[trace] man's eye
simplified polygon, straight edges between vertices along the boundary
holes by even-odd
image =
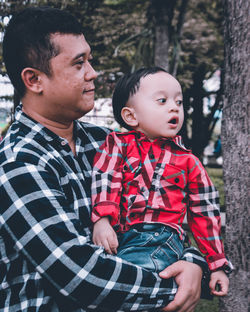
[[[159,98],[161,99],[156,100],[161,103],[165,103],[166,101],[166,99],[164,98]]]
[[[183,103],[183,101],[181,100],[177,100],[176,102],[178,106],[181,106]]]
[[[83,61],[79,61],[74,64],[78,65],[81,65],[85,62]]]

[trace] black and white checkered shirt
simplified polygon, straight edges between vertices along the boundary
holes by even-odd
[[[132,311],[147,310],[167,305],[176,292],[176,286],[172,279],[163,281],[155,274],[129,264],[117,257],[106,254],[103,249],[92,244],[90,234],[91,224],[90,217],[91,209],[90,204],[91,164],[97,148],[105,139],[109,130],[84,123],[75,122],[76,157],[73,155],[67,142],[24,114],[20,106],[17,110],[16,119],[0,146],[0,311],[30,311],[65,311],[69,312],[98,310],[99,311]],[[183,259],[201,264],[203,260],[195,249],[187,249]]]

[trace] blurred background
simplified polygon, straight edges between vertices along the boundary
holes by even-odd
[[[215,146],[220,134],[222,100],[223,36],[223,9],[221,0],[154,0],[150,1],[132,0],[92,0],[86,1],[62,0],[58,1],[36,0],[13,1],[1,0],[0,7],[0,46],[3,36],[4,27],[13,13],[27,6],[37,6],[46,5],[66,9],[75,15],[82,24],[85,37],[92,47],[94,59],[92,64],[99,74],[96,83],[96,104],[94,110],[85,116],[84,120],[116,129],[118,125],[113,120],[110,100],[114,86],[117,80],[123,73],[132,72],[140,67],[156,65],[164,68],[170,73],[177,77],[183,88],[186,123],[182,130],[182,135],[186,146],[192,149],[193,153],[206,163],[220,167],[222,159],[216,160],[220,155],[214,154]],[[13,118],[13,101],[14,91],[6,75],[4,65],[0,55],[0,132],[4,129]]]

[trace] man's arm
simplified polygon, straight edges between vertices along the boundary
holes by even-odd
[[[175,297],[176,289],[173,279],[163,280],[155,274],[123,261],[119,258],[105,254],[102,249],[92,244],[84,231],[77,215],[65,197],[59,184],[57,176],[52,172],[38,166],[16,162],[12,162],[0,167],[1,217],[1,226],[13,242],[15,248],[56,291],[84,308],[90,308],[99,307],[111,311],[149,310],[156,307],[162,308]]]

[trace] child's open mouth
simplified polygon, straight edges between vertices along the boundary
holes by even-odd
[[[173,118],[168,122],[172,124],[177,124],[178,122],[178,118]]]

